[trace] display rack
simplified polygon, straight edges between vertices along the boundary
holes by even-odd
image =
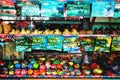
[[[79,2],[84,2],[83,0],[79,0],[76,2],[72,2],[74,3],[67,1],[64,6],[64,11],[61,6],[57,7],[56,10],[63,10],[63,14],[64,13],[62,17],[55,17],[53,16],[57,16],[52,13],[52,15],[47,15],[48,17],[41,17],[41,15],[45,16],[47,16],[42,14],[42,9],[46,8],[41,6],[42,2],[39,3],[39,7],[41,8],[41,14],[39,14],[39,17],[35,17],[29,16],[22,17],[23,15],[18,13],[21,6],[16,5],[12,5],[13,7],[18,8],[16,15],[16,16],[11,17],[1,16],[0,19],[2,25],[2,21],[3,23],[2,27],[0,24],[1,31],[0,36],[0,52],[2,60],[0,60],[0,78],[4,79],[5,78],[37,78],[46,79],[51,78],[53,79],[58,78],[62,79],[63,78],[69,79],[71,78],[76,79],[85,78],[83,79],[98,78],[120,78],[120,65],[119,67],[120,61],[120,25],[120,18],[114,18],[110,16],[112,15],[107,14],[102,17],[96,13],[98,16],[97,18],[95,15],[91,16],[93,11],[92,3],[91,3],[87,0],[82,4]],[[108,12],[105,13],[109,13],[109,7],[113,12],[113,4],[112,2],[107,0],[106,4],[103,0],[102,6],[103,4],[101,12],[103,11],[104,13],[104,7],[106,7],[105,9],[106,11],[108,7]],[[93,26],[98,24],[103,25],[102,28],[96,29],[97,30],[92,30]],[[117,25],[114,32],[112,29],[115,27],[112,25]],[[103,29],[106,25],[110,28],[108,29]],[[110,30],[110,32],[106,33],[105,32],[105,31]],[[48,11],[52,9],[48,7]],[[56,31],[58,30],[59,31],[55,33],[55,29]],[[74,14],[70,14],[69,12],[73,13]],[[29,14],[24,13],[28,16]],[[84,10],[89,12],[84,12]],[[75,11],[71,11],[75,9]],[[50,4],[54,4],[54,1],[53,3]],[[82,10],[78,11],[79,10],[80,9],[79,8]],[[21,4],[24,5],[24,3]],[[25,4],[26,5],[30,3]],[[5,8],[4,5],[3,8]],[[36,22],[37,26],[35,24]],[[110,5],[108,4],[111,3]],[[105,6],[108,5],[107,7]],[[69,8],[70,5],[70,10]],[[31,12],[32,14],[32,9]]]
[[[45,18],[41,17],[43,18],[39,17],[41,18],[33,17],[28,17],[30,18],[26,17],[10,17],[12,18],[8,17],[2,17],[3,21],[16,21],[14,22],[19,21],[38,21],[39,22],[40,20],[41,23],[52,24],[83,24],[85,18],[80,18],[82,19],[78,21],[72,20],[74,21],[64,20],[58,20],[60,19],[53,21],[55,20],[49,20],[49,18]],[[35,52],[32,54],[31,52],[27,52],[24,54],[29,55],[29,54],[33,55],[41,55],[39,54],[44,55],[46,55],[44,53],[48,54],[49,52],[49,55],[61,55],[62,54],[67,55],[71,55],[84,54],[84,52],[82,53],[76,53],[78,54],[74,53],[61,52],[53,51],[55,50],[51,51],[44,51],[40,50],[36,51],[32,50]],[[81,34],[77,35],[77,36],[85,38],[83,37],[105,37],[110,36],[111,37],[120,36],[119,34]],[[92,24],[93,22],[93,26],[95,24],[120,24],[119,22],[110,22],[112,21],[106,22],[94,22],[95,20],[92,22],[89,23]],[[91,77],[91,76],[79,76],[78,78],[82,77],[87,78]],[[0,34],[0,36],[4,36],[2,35],[7,36],[11,34],[9,34]],[[11,35],[13,36],[17,36],[22,34],[18,34],[16,35]],[[86,52],[85,51],[85,55],[87,53],[87,54],[92,52]],[[28,34],[31,36],[32,36],[32,34]],[[92,78],[93,77],[95,76],[92,76]],[[103,77],[105,76],[100,76]],[[97,77],[96,75],[95,77]],[[100,77],[99,75],[98,77]]]

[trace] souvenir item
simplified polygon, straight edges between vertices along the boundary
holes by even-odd
[[[104,36],[106,37],[102,36],[104,37],[97,37],[95,47],[95,51],[108,52],[110,51],[110,45],[112,40],[110,36]]]
[[[34,69],[38,69],[39,68],[39,64],[38,63],[34,63],[33,66]]]
[[[71,35],[72,36],[64,36],[63,49],[63,51],[67,52],[66,51],[69,53],[77,53],[81,51],[79,51],[78,42],[78,36],[74,35],[75,36]]]
[[[31,69],[30,69],[27,71],[28,75],[32,75],[33,74],[33,70]]]
[[[53,1],[42,1],[41,12],[41,16],[45,17],[43,16],[48,17],[63,17],[64,15],[63,16],[64,8],[64,3],[63,2]],[[49,14],[48,15],[48,13],[49,13]]]
[[[115,6],[114,13],[114,18],[116,18],[120,17],[120,2],[115,2]]]
[[[114,2],[104,1],[99,1],[101,2],[96,1],[92,3],[92,17],[113,17],[114,13]]]
[[[95,39],[92,37],[81,37],[78,39],[80,43],[80,45],[86,52],[90,52],[94,51],[94,47]]]
[[[21,36],[16,36],[16,40],[17,38],[16,43],[16,51],[19,52],[31,52],[31,40],[29,35],[24,36],[20,35]]]
[[[4,50],[4,43],[2,42],[0,42],[0,60],[3,60]]]
[[[14,71],[12,70],[10,70],[9,73],[9,75],[14,75]]]
[[[21,9],[22,15],[23,16],[35,16],[33,17],[37,16],[40,16],[40,10],[38,5],[31,5],[33,6],[29,5],[24,5],[26,6],[22,6],[22,11]]]
[[[23,76],[27,74],[27,71],[24,69],[21,70],[21,75],[23,75]]]
[[[112,49],[111,47],[112,51],[120,51],[120,37],[118,36],[114,37],[113,36],[112,45]]]
[[[81,16],[85,15],[83,16],[91,14],[90,13],[90,3],[89,2],[87,3],[88,2],[77,1],[75,2],[71,3],[73,2],[67,4],[67,12],[66,10],[67,14],[68,17],[73,16]]]
[[[32,49],[35,50],[46,50],[47,45],[47,41],[46,36],[42,35],[33,35],[32,38]]]
[[[6,51],[5,52],[4,59],[9,60],[22,59],[24,59],[24,54],[25,53],[21,52],[20,53],[16,51],[16,46],[15,42],[6,42],[5,45]]]
[[[14,1],[12,0],[1,0],[0,3],[0,7],[1,5],[0,10],[0,16],[15,16],[16,12],[14,5]]]
[[[63,36],[57,35],[48,35],[47,38],[47,50],[51,50],[62,51],[62,48],[63,38],[64,40]]]
[[[16,63],[15,66],[16,69],[18,69],[22,66],[21,65],[20,63]]]
[[[20,75],[21,71],[22,70],[16,69],[15,71],[15,75]]]

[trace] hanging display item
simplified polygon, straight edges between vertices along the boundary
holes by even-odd
[[[63,51],[70,53],[79,53],[80,51],[78,45],[78,36],[74,35],[70,35],[68,36],[64,36],[63,49]]]
[[[88,2],[69,2],[71,3],[67,3],[67,8],[66,12],[68,17],[73,16],[88,16],[90,13],[90,3]]]
[[[108,52],[110,51],[110,47],[111,43],[112,40],[110,36],[103,36],[101,37],[97,37],[96,40],[95,47],[95,51]]]
[[[112,1],[113,2],[105,1],[102,1],[98,2],[93,2],[92,5],[92,17],[113,17],[114,15],[114,2]]]
[[[0,60],[3,60],[4,50],[4,42],[0,42]]]
[[[111,52],[112,51],[120,51],[120,36],[115,36],[117,37],[113,37],[112,44]]]
[[[19,57],[18,51],[17,53],[16,51],[16,46],[15,42],[6,42],[5,45],[5,51],[6,49],[4,56],[5,61],[6,60],[11,60],[20,58]]]
[[[64,2],[52,1],[44,1],[40,4],[42,4],[41,7],[41,16],[44,17],[64,17],[63,12],[64,14]]]
[[[0,0],[0,16],[15,16],[16,14],[15,6],[14,5],[14,1],[12,0]]]
[[[63,36],[57,35],[48,35],[47,38],[47,50],[51,50],[62,51],[62,45],[64,38]]]
[[[32,50],[46,50],[47,48],[47,40],[46,36],[42,35],[33,35],[32,38]]]
[[[28,0],[24,1],[19,0],[15,1],[15,2],[17,14],[17,16],[25,16],[23,17],[28,16],[36,17],[37,15],[37,17],[40,16],[40,4],[39,6],[40,1],[38,0]]]
[[[16,51],[19,52],[31,52],[31,39],[29,35],[23,35],[25,36],[21,35],[17,35],[16,38]]]
[[[21,13],[22,11],[22,16],[35,16],[33,17],[38,16],[40,16],[40,12],[39,5],[24,5],[26,6],[22,6],[22,10]]]
[[[3,59],[6,60],[11,60],[20,59],[24,59],[24,53],[20,53],[16,51],[16,46],[15,37],[12,35],[6,35],[6,38],[5,35],[3,39],[2,37],[3,40],[1,40],[5,42],[4,43],[5,49],[3,51],[5,52],[3,56]]]
[[[120,2],[115,2],[115,6],[114,13],[114,18],[116,18],[120,17]]]
[[[78,39],[80,43],[78,44],[83,48],[85,48],[83,49],[87,52],[93,52],[94,50],[95,38],[91,37],[81,37]]]

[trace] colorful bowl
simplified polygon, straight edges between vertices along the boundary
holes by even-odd
[[[22,71],[21,69],[21,75],[23,75],[23,76],[27,74],[27,70],[23,69]]]
[[[29,68],[27,69],[32,69],[33,67],[33,66],[30,62],[27,67]]]
[[[20,63],[16,63],[15,66],[16,70],[17,69],[21,68],[21,64]]]
[[[33,74],[33,70],[31,69],[30,69],[27,71],[28,75],[32,75]]]
[[[21,74],[21,70],[20,69],[16,69],[15,71],[15,75],[20,75]]]
[[[33,66],[34,69],[38,69],[39,68],[39,64],[38,63],[34,63]]]

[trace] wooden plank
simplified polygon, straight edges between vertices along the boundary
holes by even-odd
[[[95,20],[95,22],[109,22],[109,18],[108,17],[102,18],[99,17],[98,19],[98,16]],[[90,18],[90,22],[92,22],[92,19],[94,18]]]
[[[93,79],[87,78],[81,78],[77,79],[33,79],[36,80],[105,80],[102,78],[91,78]],[[23,79],[26,80],[34,80],[32,79]]]
[[[113,18],[112,17],[111,22],[120,23],[120,18]]]

